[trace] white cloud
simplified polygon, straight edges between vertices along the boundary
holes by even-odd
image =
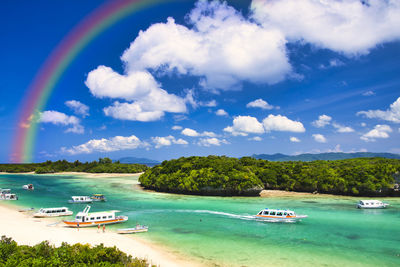
[[[204,102],[200,101],[199,104],[200,106],[209,107],[216,107],[217,105],[217,104],[216,100],[209,100],[211,101]]]
[[[321,134],[313,134],[312,136],[316,142],[322,143],[326,143],[326,138]]]
[[[212,138],[200,138],[198,142],[196,143],[200,146],[210,147],[211,146],[220,146],[222,144],[229,144],[229,142],[227,140],[223,139],[222,140],[214,137]]]
[[[197,76],[201,79],[200,85],[210,89],[232,90],[238,87],[242,81],[273,84],[283,80],[291,71],[286,50],[286,39],[279,30],[268,27],[263,27],[245,18],[237,11],[224,2],[214,1],[198,1],[195,7],[187,17],[187,21],[191,27],[187,27],[176,23],[173,18],[168,18],[167,22],[154,24],[146,30],[141,32],[122,56],[128,73],[145,70],[159,70],[161,74],[168,73],[174,73]]]
[[[296,137],[290,137],[290,141],[293,142],[301,142],[300,139],[299,139]]]
[[[195,130],[188,128],[184,128],[186,129],[182,130],[181,134],[186,135],[184,136],[196,137],[201,136],[214,137],[218,136],[213,132],[207,131],[205,131],[202,133],[200,133]]]
[[[248,140],[253,141],[262,141],[262,138],[258,136],[254,136],[256,137],[248,138]]]
[[[334,153],[343,152],[341,148],[340,144],[337,144],[333,149],[329,149],[325,152],[331,153]]]
[[[252,2],[253,18],[265,27],[279,29],[291,42],[300,41],[312,44],[321,48],[325,48],[351,56],[361,54],[365,54],[378,45],[387,42],[398,40],[400,36],[400,1],[396,0],[390,0],[384,1],[376,0],[362,1],[358,0],[336,1],[310,0],[258,0]]]
[[[371,96],[375,95],[375,91],[374,93],[372,90],[368,90],[370,91],[367,91],[361,94],[364,96]]]
[[[238,116],[233,119],[233,126],[229,126],[224,129],[224,131],[228,132],[235,136],[239,135],[243,136],[247,136],[249,133],[256,134],[260,134],[264,133],[264,129],[262,124],[254,117],[248,116]]]
[[[219,116],[228,116],[228,114],[225,110],[221,109],[218,109],[215,114]]]
[[[270,114],[268,117],[263,120],[263,125],[264,127],[266,132],[275,131],[297,132],[305,132],[305,129],[302,123],[298,121],[294,121],[289,119],[285,116],[279,115],[274,115]]]
[[[275,107],[269,104],[265,101],[262,99],[258,99],[251,102],[249,102],[246,106],[246,107],[259,108],[267,110],[270,110],[274,108]]]
[[[139,147],[144,147],[148,146],[148,144],[139,140],[135,135],[126,137],[122,136],[117,136],[106,139],[105,138],[99,139],[93,139],[83,144],[69,148],[62,147],[61,152],[73,155],[80,154],[89,154],[95,152],[109,152],[123,150],[131,149],[135,149]]]
[[[335,58],[336,59],[331,59],[327,65],[323,65],[323,64],[320,65],[320,69],[326,69],[335,67],[339,67],[345,65],[345,63],[340,60]]]
[[[160,84],[157,83],[152,75],[146,71],[138,71],[123,75],[118,74],[108,67],[100,66],[89,73],[85,83],[91,92],[95,97],[102,98],[122,99],[130,102],[121,103],[117,101],[111,106],[104,108],[104,113],[108,116],[122,120],[145,121],[151,121],[158,120],[164,116],[165,112],[178,113],[182,113],[186,112],[186,107],[185,100],[162,89]]]
[[[389,133],[393,131],[392,130],[390,126],[386,125],[376,125],[374,128],[367,133],[361,136],[360,139],[367,142],[372,142],[376,141],[376,138],[381,138],[386,139],[384,138],[389,138]]]
[[[69,100],[71,101],[66,101],[65,104],[68,107],[73,110],[75,114],[80,115],[83,117],[85,117],[89,116],[89,108],[88,106],[84,104],[79,101],[73,100]]]
[[[155,148],[159,148],[165,146],[170,146],[173,144],[183,145],[187,145],[188,143],[186,140],[182,139],[174,139],[176,138],[170,135],[171,136],[161,137],[153,137],[151,138],[153,143],[155,144]]]
[[[342,133],[347,133],[354,132],[354,129],[350,127],[341,125],[334,122],[333,124],[332,122],[332,126],[337,129],[337,132]]]
[[[182,126],[174,125],[176,126],[174,126],[170,129],[175,130],[181,130],[182,128]]]
[[[55,125],[70,126],[65,132],[70,132],[79,134],[83,134],[84,132],[84,128],[80,123],[80,119],[74,116],[69,116],[63,113],[57,111],[53,111],[51,110],[49,111],[45,111],[41,113],[40,112],[40,116],[39,121],[42,123],[50,123]]]
[[[189,128],[184,128],[186,129],[182,130],[181,134],[186,135],[184,136],[196,137],[200,135],[197,131],[194,130]]]
[[[329,125],[332,119],[333,118],[327,115],[323,114],[318,117],[318,120],[313,121],[312,124],[314,126],[318,128],[322,128],[326,126],[327,125]]]
[[[373,110],[363,111],[357,112],[357,115],[363,115],[368,118],[377,118],[383,120],[390,121],[396,123],[400,123],[400,96],[395,102],[391,104],[389,108],[385,111],[381,110]]]
[[[362,127],[366,127],[367,125],[367,124],[363,122],[360,124]]]

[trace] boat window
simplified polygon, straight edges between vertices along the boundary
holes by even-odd
[[[261,211],[257,214],[260,215],[262,214],[262,211]]]
[[[277,216],[282,216],[282,212],[277,212]]]
[[[286,216],[287,214],[287,212],[283,212],[285,213],[282,215]]]
[[[46,213],[50,213],[49,209],[48,211],[47,209]]]
[[[96,218],[92,217],[91,216],[90,220],[94,220]]]
[[[264,215],[268,215],[269,212],[268,211],[264,211],[263,213]]]
[[[275,211],[271,211],[269,215],[275,215],[277,213]]]
[[[67,210],[63,209],[62,212],[65,212]]]
[[[81,216],[76,216],[76,219],[81,219]]]
[[[107,217],[108,216],[103,216],[103,219],[106,219]]]
[[[111,215],[109,216],[108,217],[108,218],[112,218],[112,215]]]
[[[100,217],[95,218],[98,220],[102,218]]]

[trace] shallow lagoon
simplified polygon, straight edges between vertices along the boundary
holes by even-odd
[[[334,197],[285,197],[277,198],[211,197],[189,196],[140,191],[137,185],[137,177],[87,178],[82,176],[46,175],[0,175],[0,188],[10,188],[19,195],[20,199],[15,204],[34,208],[47,207],[68,206],[75,212],[82,210],[85,204],[67,204],[68,199],[73,195],[89,195],[95,193],[104,193],[109,201],[104,203],[94,203],[91,211],[114,209],[120,210],[122,214],[129,216],[129,220],[122,228],[133,226],[138,222],[150,226],[149,232],[139,236],[155,243],[163,245],[180,254],[194,257],[208,265],[237,266],[310,266],[314,265],[341,266],[400,266],[400,199],[385,199],[391,204],[390,208],[383,210],[359,210],[354,207],[358,198]],[[308,218],[299,223],[266,223],[253,220],[248,217],[267,207],[292,209],[299,214],[308,214]],[[22,184],[33,183],[36,191],[22,191]],[[108,228],[121,228],[122,226],[115,225]]]

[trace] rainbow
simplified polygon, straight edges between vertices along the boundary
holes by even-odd
[[[51,53],[37,73],[34,79],[30,85],[27,93],[23,100],[21,113],[17,124],[14,143],[10,157],[10,161],[17,163],[24,163],[31,162],[33,155],[35,142],[37,134],[39,121],[38,116],[43,111],[50,96],[60,78],[71,63],[84,48],[97,36],[114,24],[127,16],[146,8],[150,7],[163,2],[178,1],[176,0],[111,0],[95,10],[87,16],[71,30],[67,36],[63,39]]]

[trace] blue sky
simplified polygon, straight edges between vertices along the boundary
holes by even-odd
[[[69,66],[55,88],[41,116],[40,130],[37,137],[34,161],[65,159],[91,160],[107,156],[114,159],[126,156],[144,157],[159,160],[195,155],[225,155],[237,157],[262,153],[278,153],[293,154],[302,153],[367,151],[400,153],[400,29],[400,3],[394,0],[382,1],[323,1],[317,0],[285,1],[183,1],[166,3],[134,13],[111,27],[90,43]],[[0,123],[0,162],[8,162],[22,101],[34,76],[48,55],[66,34],[83,18],[105,1],[7,1],[1,2],[0,19],[2,26],[1,58]]]

